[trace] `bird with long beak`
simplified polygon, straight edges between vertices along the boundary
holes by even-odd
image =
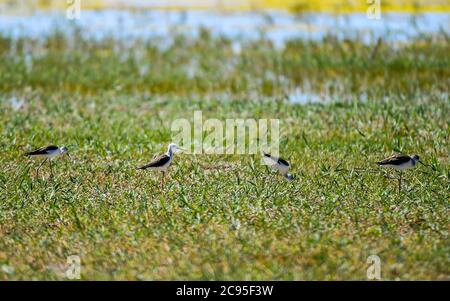
[[[283,175],[286,179],[291,180],[293,180],[293,176],[289,173],[290,164],[285,160],[279,157],[275,157],[269,154],[264,152],[263,154],[265,163],[274,169],[279,171],[281,175]]]
[[[162,190],[164,187],[165,173],[168,168],[172,162],[174,153],[178,150],[181,151],[185,150],[185,149],[178,147],[176,144],[172,143],[168,145],[168,151],[164,154],[160,155],[156,157],[149,163],[141,167],[137,168],[139,170],[152,169],[150,170],[162,171],[161,188]]]
[[[70,156],[68,152],[68,150],[65,146],[59,147],[55,145],[52,145],[44,147],[25,153],[25,156],[32,157],[41,157],[46,159],[39,165],[39,166],[36,171],[36,176],[39,176],[39,171],[40,169],[46,161],[49,161],[50,166],[51,176],[53,177],[52,161],[55,157],[64,155],[65,153],[70,159]]]
[[[402,179],[402,171],[416,167],[417,163],[421,163],[422,165],[426,165],[422,162],[421,162],[419,156],[417,155],[410,156],[401,154],[395,154],[391,156],[380,161],[376,162],[379,166],[384,167],[392,168],[399,171],[400,175],[399,176],[399,187],[398,185],[399,192],[401,191]]]

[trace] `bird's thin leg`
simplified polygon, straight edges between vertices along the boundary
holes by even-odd
[[[402,178],[402,172],[400,171],[399,181],[399,185],[398,190],[399,188],[399,193],[401,193]]]
[[[164,179],[165,175],[165,172],[162,172],[161,187],[162,191],[164,188],[164,183],[165,183]]]
[[[53,161],[49,160],[50,168],[51,176],[53,179],[54,174],[53,176],[52,162]]]
[[[36,177],[40,176],[39,175],[39,171],[42,166],[48,159],[47,157],[38,167],[36,171]]]

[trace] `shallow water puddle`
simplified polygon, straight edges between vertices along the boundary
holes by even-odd
[[[57,30],[69,35],[79,29],[82,35],[90,38],[101,39],[109,37],[128,41],[138,39],[168,38],[177,33],[194,37],[198,36],[200,28],[209,29],[212,34],[240,40],[258,39],[263,36],[273,42],[275,46],[282,47],[286,41],[293,38],[320,39],[330,34],[343,38],[357,37],[368,43],[376,41],[380,37],[392,41],[406,41],[411,38],[426,33],[437,33],[441,31],[449,33],[450,26],[450,14],[444,13],[425,13],[418,15],[414,15],[407,13],[389,13],[383,14],[381,20],[372,20],[362,13],[358,13],[335,15],[324,13],[319,13],[303,15],[296,15],[281,11],[243,12],[197,11],[167,11],[157,10],[134,12],[123,10],[105,10],[101,11],[82,11],[80,20],[68,20],[63,12],[37,12],[30,15],[0,15],[0,33],[17,38],[24,37],[44,38]],[[235,52],[240,52],[240,45],[236,44],[232,46]]]

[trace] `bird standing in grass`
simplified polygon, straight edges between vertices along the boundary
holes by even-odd
[[[174,152],[177,150],[183,150],[185,149],[179,147],[175,144],[171,143],[168,147],[168,151],[164,154],[160,155],[156,157],[149,163],[141,167],[137,168],[139,170],[151,169],[152,170],[160,171],[163,173],[161,181],[161,187],[163,190],[164,184],[165,172],[170,165],[173,159]]]
[[[279,171],[285,178],[289,180],[293,180],[293,177],[289,172],[290,165],[287,161],[281,158],[272,156],[271,155],[267,153],[263,153],[265,162],[274,169]]]
[[[25,153],[25,156],[34,157],[41,157],[46,159],[39,165],[39,166],[36,171],[36,176],[40,175],[39,174],[39,171],[43,164],[48,160],[50,165],[51,176],[53,177],[52,160],[54,158],[61,155],[66,154],[70,159],[70,155],[68,153],[68,149],[65,147],[59,147],[55,145],[51,145],[49,146],[43,147],[30,152]]]
[[[419,156],[417,155],[410,156],[401,154],[395,154],[378,162],[377,163],[379,166],[392,168],[398,170],[400,174],[399,177],[399,193],[401,192],[402,178],[402,171],[405,170],[413,168],[418,164],[416,163],[420,163],[424,165],[420,160]]]

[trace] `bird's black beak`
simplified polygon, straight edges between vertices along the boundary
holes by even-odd
[[[66,152],[67,157],[71,160],[72,160],[72,159],[68,152]]]
[[[423,162],[419,160],[418,162],[424,166],[428,166],[427,165],[423,163]]]

